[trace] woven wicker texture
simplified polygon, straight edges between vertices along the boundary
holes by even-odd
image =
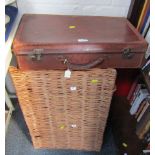
[[[70,78],[68,79],[64,77],[64,71],[49,70],[35,71],[22,71],[13,67],[10,67],[9,71],[12,77],[14,83],[21,108],[26,122],[29,129],[33,144],[35,148],[71,149],[81,150],[96,151],[100,151],[109,110],[111,100],[115,83],[116,75],[116,70],[112,69],[94,69],[87,71],[73,71]]]

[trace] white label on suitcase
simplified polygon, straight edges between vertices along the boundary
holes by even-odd
[[[64,74],[65,79],[66,78],[70,78],[71,76],[71,71],[68,69],[67,69]]]
[[[78,42],[88,42],[88,39],[86,39],[80,38],[82,39],[78,39]]]

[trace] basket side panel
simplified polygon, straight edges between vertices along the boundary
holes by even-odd
[[[23,113],[32,138],[33,144],[35,148],[43,148],[66,149],[72,149],[94,151],[99,151],[102,145],[103,135],[105,128],[110,106],[112,96],[115,83],[116,75],[116,71],[113,69],[94,69],[87,71],[73,71],[70,79],[64,78],[64,71],[49,70],[37,71],[21,71],[15,68],[10,67],[9,71],[10,71],[16,90],[20,105]]]

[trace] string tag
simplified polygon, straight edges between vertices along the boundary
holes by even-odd
[[[71,76],[71,71],[68,69],[67,69],[64,74],[65,79],[66,78],[70,78]]]

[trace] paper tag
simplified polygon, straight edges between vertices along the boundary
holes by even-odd
[[[71,71],[68,69],[67,69],[64,74],[65,79],[66,78],[70,78],[71,76]]]
[[[77,89],[76,86],[71,86],[70,89],[71,91],[75,91]]]
[[[88,42],[88,39],[80,38],[82,39],[78,39],[78,42]]]
[[[121,144],[125,147],[127,147],[129,146],[125,143],[123,143]]]
[[[77,27],[73,25],[72,25],[68,27],[71,29],[73,29]]]
[[[65,125],[61,124],[63,125],[59,125],[61,126],[58,128],[63,129],[65,128]]]
[[[76,128],[78,126],[76,124],[72,124],[71,126],[72,128]]]
[[[93,79],[92,81],[91,79],[91,83],[95,84],[99,82],[98,81],[97,79]]]

